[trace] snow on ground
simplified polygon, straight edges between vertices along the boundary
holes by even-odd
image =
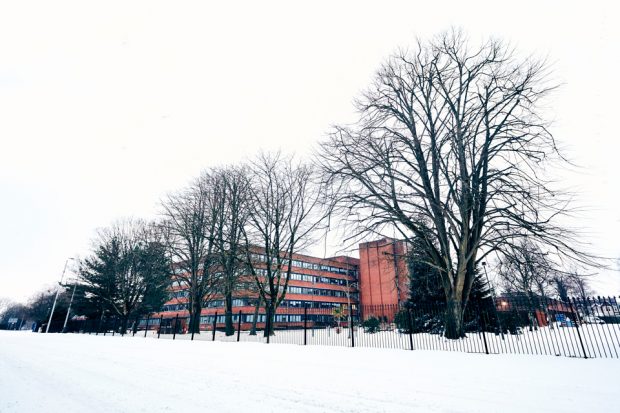
[[[620,359],[574,359],[562,357],[515,355],[491,355],[443,352],[275,344],[146,339],[142,337],[46,334],[0,331],[0,412],[186,412],[199,411],[232,412],[557,412],[617,411],[617,381]]]

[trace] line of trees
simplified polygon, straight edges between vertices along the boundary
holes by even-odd
[[[36,329],[48,322],[52,305],[56,294],[56,290],[50,287],[41,290],[36,293],[25,303],[14,302],[7,298],[0,298],[0,329],[4,329],[31,328],[33,323]],[[57,302],[56,309],[52,322],[62,325],[68,310],[70,299],[70,292],[66,291],[62,291],[59,295]],[[16,319],[16,322],[10,323],[10,319]]]
[[[242,165],[208,169],[186,187],[167,196],[161,203],[161,219],[150,223],[134,220],[123,220],[99,232],[92,254],[80,262],[78,273],[82,300],[88,300],[93,308],[98,308],[101,317],[110,314],[120,317],[125,329],[128,319],[160,310],[169,297],[171,282],[187,292],[190,332],[198,335],[202,310],[215,297],[224,301],[225,330],[228,335],[234,334],[233,315],[232,311],[234,294],[240,291],[250,294],[265,311],[267,317],[265,334],[273,334],[273,320],[277,309],[284,299],[290,279],[292,254],[308,245],[326,215],[320,197],[320,181],[310,165],[298,162],[293,158],[276,153],[259,155],[252,161]]]
[[[234,335],[233,302],[236,293],[243,292],[256,302],[256,316],[261,306],[267,316],[265,334],[272,334],[275,314],[285,297],[291,276],[292,255],[308,246],[324,221],[326,208],[322,198],[321,181],[314,167],[279,153],[261,153],[252,161],[238,165],[208,169],[182,189],[171,193],[161,201],[160,219],[150,222],[138,219],[122,219],[98,231],[90,254],[78,262],[76,272],[77,282],[64,286],[56,313],[66,315],[66,297],[75,285],[74,312],[92,319],[114,316],[121,320],[119,328],[127,329],[129,320],[159,311],[170,298],[172,284],[187,293],[190,332],[198,335],[202,310],[215,297],[224,301],[225,330],[227,335]],[[50,316],[47,306],[38,319],[43,323],[45,313]]]

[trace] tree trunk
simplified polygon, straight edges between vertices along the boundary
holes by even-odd
[[[124,315],[121,320],[121,327],[120,331],[123,335],[124,334],[126,333],[129,319],[129,315],[127,314],[128,315]]]
[[[189,332],[191,333],[200,334],[200,326],[201,310],[202,308],[198,300],[194,300],[192,304],[192,312],[190,315],[190,327]]]
[[[258,334],[256,332],[257,322],[261,301],[260,297],[259,297],[256,302],[255,307],[252,325],[249,335],[254,335]]]
[[[228,293],[225,298],[225,335],[230,336],[234,335],[235,331],[233,322],[232,303],[233,299],[232,297],[232,293]]]
[[[447,301],[445,316],[445,337],[449,339],[459,339],[465,336],[464,333],[464,310],[461,301],[454,298],[449,298]]]
[[[270,336],[274,335],[274,330],[275,308],[275,304],[273,301],[269,301],[265,307],[266,309],[265,322],[264,337]]]
[[[534,329],[532,319],[533,318],[535,318],[536,305],[535,307],[534,303],[534,295],[532,291],[528,291],[527,295],[528,299],[529,310],[527,313],[527,315],[529,327],[528,327],[530,332],[535,330]]]

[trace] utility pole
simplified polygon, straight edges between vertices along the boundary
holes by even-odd
[[[46,327],[46,334],[47,332],[48,334],[51,323],[53,315],[57,301],[60,290],[59,287],[56,292],[55,298],[53,304],[47,326]],[[68,263],[69,260],[73,260],[75,258],[68,258],[65,263],[59,284],[59,285],[63,285],[62,284]]]

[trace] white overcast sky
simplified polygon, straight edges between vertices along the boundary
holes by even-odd
[[[474,42],[491,35],[510,41],[521,53],[548,57],[561,88],[550,101],[548,117],[554,120],[553,132],[580,168],[563,174],[564,184],[579,192],[578,202],[589,207],[577,220],[597,254],[620,258],[620,210],[617,203],[620,173],[618,123],[620,34],[613,2],[588,1],[580,6],[561,1],[475,2],[389,2],[282,2],[80,1],[5,1],[0,4],[0,272],[0,295],[23,301],[39,289],[58,280],[66,257],[86,255],[95,230],[122,216],[155,217],[158,200],[166,193],[180,187],[207,166],[239,161],[263,149],[279,149],[308,155],[333,124],[353,120],[352,101],[369,83],[380,64],[393,50],[455,26],[466,31]],[[604,270],[595,285],[599,293],[620,294],[620,274]]]

